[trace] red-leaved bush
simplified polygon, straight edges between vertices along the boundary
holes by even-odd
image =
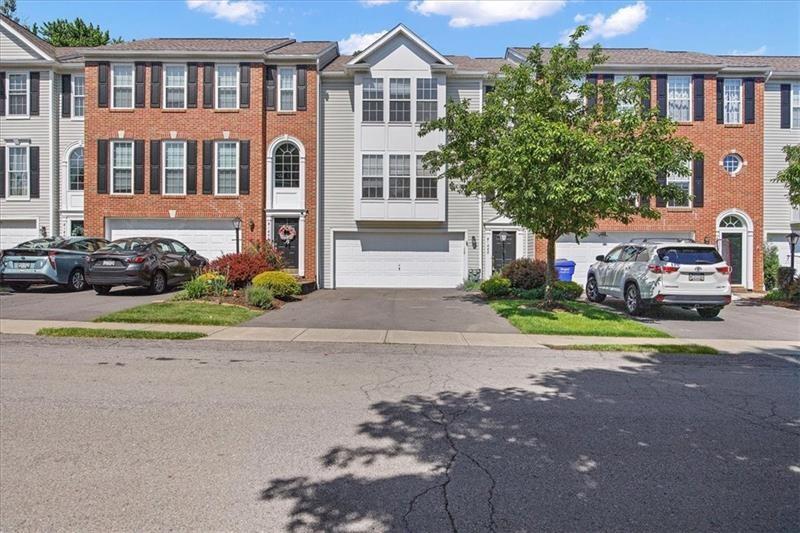
[[[208,265],[208,270],[218,272],[227,277],[229,285],[235,288],[242,288],[249,284],[253,277],[265,271],[280,270],[283,265],[280,253],[270,242],[249,247],[245,252],[226,254],[215,259]]]
[[[512,261],[503,268],[502,275],[510,280],[512,287],[516,289],[529,290],[544,286],[546,281],[547,263],[541,260],[533,260],[526,258],[520,258]]]

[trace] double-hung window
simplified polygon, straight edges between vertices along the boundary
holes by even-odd
[[[667,174],[666,181],[668,185],[674,185],[686,192],[687,196],[691,194],[691,173],[685,175],[681,173],[671,173]],[[691,199],[687,198],[685,202],[669,202],[668,207],[691,207]]]
[[[619,100],[617,105],[617,109],[619,113],[626,112],[635,110],[636,104],[632,101],[625,101]],[[630,75],[614,75],[614,83],[617,84],[624,82],[624,81],[634,79],[634,77]]]
[[[20,117],[26,117],[29,113],[29,107],[28,103],[29,97],[29,73],[8,73],[7,82],[8,87],[7,96],[8,101],[7,116],[11,117],[15,116]]]
[[[389,156],[389,199],[399,199],[410,198],[410,155],[397,155],[393,154]]]
[[[12,146],[10,145],[6,147],[7,153],[7,176],[2,178],[7,180],[6,188],[8,199],[26,199],[30,198],[30,173],[29,148],[27,145],[21,146]]]
[[[362,82],[362,122],[384,122],[384,86],[382,78],[365,78]]]
[[[121,109],[132,109],[134,106],[134,66],[130,64],[114,64],[112,67],[112,74],[111,78],[112,84],[112,108]]]
[[[215,185],[215,195],[238,195],[238,142],[234,141],[217,141],[215,147],[215,170],[216,174]]]
[[[389,89],[389,121],[396,123],[411,122],[411,80],[408,78],[390,78]]]
[[[800,128],[800,83],[792,84],[791,101],[791,128]]]
[[[83,118],[85,111],[85,79],[84,75],[76,75],[78,74],[72,76],[72,90],[73,118]]]
[[[742,124],[742,79],[724,79],[723,86],[723,98],[724,120],[725,124]]]
[[[438,89],[437,84],[437,80],[432,78],[418,78],[416,81],[417,96],[416,107],[416,121],[419,123],[427,122],[436,119],[438,115],[438,106],[437,95]]]
[[[186,143],[183,141],[163,141],[163,194],[168,195],[182,195],[186,194]]]
[[[113,141],[111,158],[112,160],[112,193],[117,194],[133,194],[134,149],[134,145],[132,141]]]
[[[295,93],[296,71],[294,67],[282,67],[278,69],[279,81],[279,106],[278,111],[290,112],[295,110]]]
[[[668,76],[667,81],[667,109],[669,118],[678,122],[691,122],[691,78],[688,76]]]
[[[166,65],[164,68],[164,107],[167,109],[184,109],[186,106],[186,84],[187,80],[186,73],[186,65]]]
[[[437,199],[437,190],[438,180],[434,172],[432,172],[424,167],[423,162],[423,156],[417,154],[416,159],[416,199]]]
[[[383,155],[369,154],[362,154],[362,198],[383,198]]]
[[[84,191],[84,150],[81,146],[71,151],[68,160],[68,166],[69,188],[70,191]]]
[[[238,109],[238,86],[239,70],[237,65],[216,65],[216,109]]]

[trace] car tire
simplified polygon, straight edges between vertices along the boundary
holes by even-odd
[[[110,292],[112,287],[108,285],[94,285],[93,288],[98,295],[106,295]]]
[[[720,313],[722,309],[721,307],[706,307],[702,308],[698,308],[696,309],[700,317],[704,319],[709,319],[716,318]]]
[[[84,275],[83,270],[79,268],[76,268],[70,273],[67,284],[67,289],[73,292],[77,292],[82,291],[86,289],[87,285]]]
[[[27,291],[31,284],[29,283],[23,283],[15,282],[13,283],[8,283],[8,286],[15,292],[23,292]]]
[[[596,279],[594,276],[590,276],[587,281],[585,289],[586,294],[587,298],[590,302],[598,303],[602,303],[605,299],[606,295],[600,293]]]
[[[631,283],[625,287],[625,308],[627,313],[632,316],[639,316],[644,312],[645,306],[641,298],[640,292],[637,285],[635,283]]]
[[[160,294],[164,293],[167,289],[167,278],[165,273],[161,270],[157,270],[153,275],[150,285],[149,290],[150,294]]]

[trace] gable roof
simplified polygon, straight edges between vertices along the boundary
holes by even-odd
[[[346,67],[354,67],[362,62],[385,44],[398,35],[403,35],[434,57],[437,62],[444,66],[453,66],[451,62],[403,24],[399,24],[374,42],[364,50],[360,52],[347,63]]]
[[[37,36],[25,27],[9,18],[0,14],[0,23],[8,27],[11,32],[28,43],[34,50],[48,60],[54,60],[56,57],[56,48],[46,41]]]

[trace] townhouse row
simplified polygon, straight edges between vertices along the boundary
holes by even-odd
[[[5,18],[0,20],[0,128],[1,132],[0,247],[39,235],[84,233],[112,238],[146,234],[174,237],[210,258],[235,250],[238,241],[257,243],[268,239],[277,242],[289,269],[323,287],[455,287],[468,278],[484,278],[516,257],[544,257],[544,243],[479,199],[456,193],[421,166],[421,156],[444,141],[442,132],[418,136],[421,124],[444,113],[447,100],[466,100],[477,111],[500,68],[523,61],[528,49],[510,47],[502,59],[443,55],[402,24],[353,57],[340,54],[335,42],[298,42],[292,39],[151,39],[87,49],[55,48]],[[800,143],[800,57],[736,57],[642,49],[606,49],[609,60],[587,79],[593,83],[612,83],[630,75],[650,79],[652,106],[679,123],[678,129],[706,155],[689,176],[667,176],[665,181],[683,186],[692,197],[686,205],[654,205],[663,213],[659,221],[603,222],[579,244],[569,235],[557,244],[557,256],[576,260],[579,280],[595,256],[635,237],[686,237],[717,244],[734,266],[733,282],[748,290],[762,288],[762,249],[768,242],[779,246],[782,262],[789,260],[784,235],[800,227],[800,216],[772,179],[785,164],[781,147]]]

